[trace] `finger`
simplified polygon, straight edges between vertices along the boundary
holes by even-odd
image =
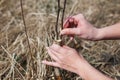
[[[50,47],[50,51],[56,56],[60,56],[60,53],[57,52],[51,48]]]
[[[73,20],[79,22],[80,20],[84,20],[84,18],[83,14],[79,14],[72,17],[75,19]]]
[[[71,42],[74,38],[74,36],[71,36],[70,39]]]
[[[51,50],[47,47],[47,50],[50,57],[56,61],[59,61],[58,57],[54,54],[53,54]]]
[[[54,51],[61,54],[61,53],[65,53],[66,51],[66,49],[65,49],[60,46],[56,44],[53,44],[50,48]]]
[[[63,23],[63,28],[68,28],[69,24],[68,19]]]
[[[73,23],[74,21],[74,20],[71,16],[69,17],[65,20],[65,21],[63,25],[63,28],[69,28],[70,27],[70,23]]]
[[[76,27],[78,24],[79,22],[79,27],[82,23],[80,22],[85,20],[85,19],[83,15],[84,14],[79,14],[77,15],[68,17],[64,23],[63,27],[66,28],[72,27]],[[70,24],[73,24],[75,26],[70,26]],[[80,23],[81,23],[81,24],[80,25]]]
[[[66,28],[68,29],[63,29],[60,34],[63,35],[79,35],[80,33],[80,28]]]
[[[81,23],[85,21],[84,15],[83,17],[83,14],[79,14],[74,16],[73,15],[74,20],[74,24],[77,25],[77,23],[79,27],[80,26],[84,23]]]
[[[42,60],[42,63],[47,65],[56,67],[60,67],[60,65],[58,63],[54,62],[52,62],[44,60],[43,62]]]

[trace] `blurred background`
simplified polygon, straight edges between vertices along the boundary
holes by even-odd
[[[25,32],[25,28],[23,22],[21,12],[20,0],[0,0],[0,80],[56,80],[54,69],[54,67],[47,66],[42,64],[41,61],[45,59],[50,60],[51,60],[46,51],[45,47],[51,45],[55,39],[56,36],[55,31],[55,24],[57,16],[57,0],[23,0],[23,7],[27,29],[28,37],[30,45],[30,50],[27,40]],[[69,44],[69,46],[74,48],[84,56],[89,62],[92,65],[100,71],[105,74],[115,79],[116,80],[120,80],[120,40],[97,41],[94,41],[96,42],[90,41],[79,39],[79,41],[77,37],[74,39],[77,40]],[[99,28],[111,25],[119,22],[120,20],[120,0],[67,0],[66,8],[65,13],[65,18],[69,16],[74,15],[81,13],[83,14],[88,21],[98,28]],[[65,70],[59,69],[62,80],[82,80],[79,76],[75,74]],[[61,2],[61,7],[63,4],[64,0],[60,0]],[[58,27],[60,31],[60,23]]]

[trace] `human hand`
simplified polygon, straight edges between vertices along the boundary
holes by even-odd
[[[64,46],[62,47],[58,45],[54,44],[53,45],[47,48],[48,52],[48,53],[50,56],[54,61],[50,62],[51,61],[45,61],[47,60],[43,61],[44,64],[52,66],[61,68],[75,73],[78,74],[79,74],[78,69],[82,68],[83,67],[85,63],[87,63],[81,55],[77,55],[79,54],[76,52],[77,51],[67,46]]]
[[[98,29],[96,28],[87,21],[82,14],[78,14],[78,15],[73,16],[66,19],[66,22],[65,20],[63,27],[64,25],[64,29],[61,31],[61,35],[67,35],[72,36],[76,35],[80,37],[81,38],[89,40],[98,40],[97,36],[98,32]]]
[[[48,52],[48,53],[50,56],[54,61],[50,62],[51,61],[45,61],[47,60],[42,61],[42,63],[47,65],[61,68],[75,73],[81,76],[83,79],[88,80],[112,80],[112,79],[104,75],[90,65],[82,56],[83,55],[78,55],[78,53],[76,52],[77,51],[67,46],[62,46],[62,47],[58,45],[54,44],[53,45],[47,48]]]

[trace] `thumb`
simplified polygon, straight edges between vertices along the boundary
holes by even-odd
[[[63,35],[79,35],[80,33],[80,29],[78,28],[66,28],[62,30],[60,34]]]

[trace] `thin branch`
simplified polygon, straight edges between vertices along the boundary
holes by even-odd
[[[64,0],[64,5],[62,14],[61,25],[61,29],[63,29],[63,25],[64,17],[66,6],[66,0]]]
[[[62,12],[61,25],[61,29],[63,29],[63,24],[65,11],[66,5],[66,0],[64,0],[64,4]],[[62,46],[64,44],[63,40],[63,36],[61,35],[60,34],[61,44]]]
[[[29,49],[30,53],[31,51],[31,49],[29,39],[27,31],[26,23],[25,20],[23,7],[23,2],[24,1],[20,0],[21,9],[21,13],[23,21],[25,32],[26,38],[27,36],[27,41]]]
[[[30,74],[28,76],[26,73],[26,79],[29,79],[31,74],[31,70],[30,69],[31,67],[30,66],[31,62],[32,54],[31,48],[28,35],[27,30],[27,28],[25,20],[24,12],[23,8],[23,4],[22,0],[20,0],[21,10],[22,15],[21,13],[22,17],[24,26],[24,29],[26,36],[29,49],[29,53],[26,55],[29,55],[30,53],[30,55],[27,60],[27,67],[26,65],[27,69],[27,73],[28,71]]]
[[[58,29],[58,24],[60,12],[61,7],[60,9],[60,0],[58,0],[58,7],[57,16],[55,28],[56,34],[56,39],[58,39],[58,34],[59,36]]]

